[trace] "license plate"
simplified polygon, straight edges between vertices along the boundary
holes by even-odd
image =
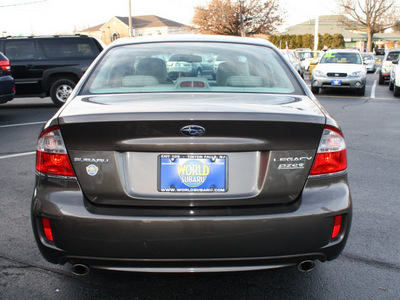
[[[340,86],[342,82],[341,80],[332,80],[331,82],[331,86],[332,85]]]
[[[158,191],[163,192],[225,192],[228,190],[227,185],[227,165],[228,157],[225,155],[171,155],[159,155],[159,172]]]

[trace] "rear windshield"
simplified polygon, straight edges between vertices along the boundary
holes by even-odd
[[[226,43],[218,43],[177,42],[173,43],[150,43],[120,46],[112,49],[105,55],[90,76],[81,92],[84,95],[126,93],[167,92],[245,92],[256,93],[305,94],[281,57],[268,47]]]
[[[320,63],[334,63],[353,64],[362,64],[361,56],[357,53],[345,52],[326,52],[322,59]]]
[[[305,60],[306,59],[310,59],[314,57],[314,56],[313,52],[307,51],[309,52],[298,52],[299,55],[301,59]]]

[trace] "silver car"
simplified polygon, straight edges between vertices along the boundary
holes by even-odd
[[[288,50],[284,49],[280,51],[283,54],[293,67],[299,74],[303,79],[305,70],[299,58],[298,59],[298,54],[292,50]]]
[[[71,263],[74,274],[85,275],[90,268],[123,271],[156,272],[207,272],[252,270],[296,266],[304,272],[315,267],[315,260],[328,261],[340,256],[348,237],[352,216],[352,203],[347,178],[346,142],[339,125],[322,107],[301,78],[275,46],[263,40],[217,36],[178,36],[118,40],[102,52],[77,85],[66,104],[50,119],[39,136],[37,145],[36,178],[32,201],[32,224],[39,250],[48,261],[57,264]],[[215,77],[183,74],[174,79],[168,77],[164,54],[190,54],[223,56]]]
[[[367,70],[360,53],[358,50],[343,49],[335,49],[327,51],[312,72],[312,77],[311,86],[313,94],[318,94],[321,88],[341,88],[352,89],[356,91],[358,95],[365,95],[366,78]]]
[[[361,53],[365,66],[366,64],[367,72],[375,72],[376,67],[375,64],[375,59],[373,54],[371,53]]]

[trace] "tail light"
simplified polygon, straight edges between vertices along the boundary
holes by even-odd
[[[342,217],[340,214],[339,216],[335,216],[334,221],[331,237],[331,239],[332,239],[336,238],[339,234],[341,229],[342,223]]]
[[[340,130],[334,127],[330,126],[325,126],[323,133],[313,165],[311,170],[310,175],[319,175],[339,172],[347,169],[347,163],[346,146],[344,137]]]
[[[62,138],[60,130],[58,126],[54,126],[47,129],[42,132],[39,137],[37,145],[36,168],[37,171],[43,174],[55,176],[75,177],[73,169],[66,150],[64,142]]]
[[[0,60],[0,68],[5,71],[9,71],[10,69],[10,64],[9,60]]]
[[[50,241],[54,241],[53,236],[52,230],[50,222],[51,221],[47,218],[42,218],[43,231],[44,231],[46,238]]]

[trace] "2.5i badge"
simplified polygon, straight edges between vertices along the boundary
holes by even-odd
[[[95,176],[98,172],[99,169],[98,168],[96,165],[90,164],[92,165],[90,165],[86,167],[86,172],[87,170],[88,175],[93,176]]]

